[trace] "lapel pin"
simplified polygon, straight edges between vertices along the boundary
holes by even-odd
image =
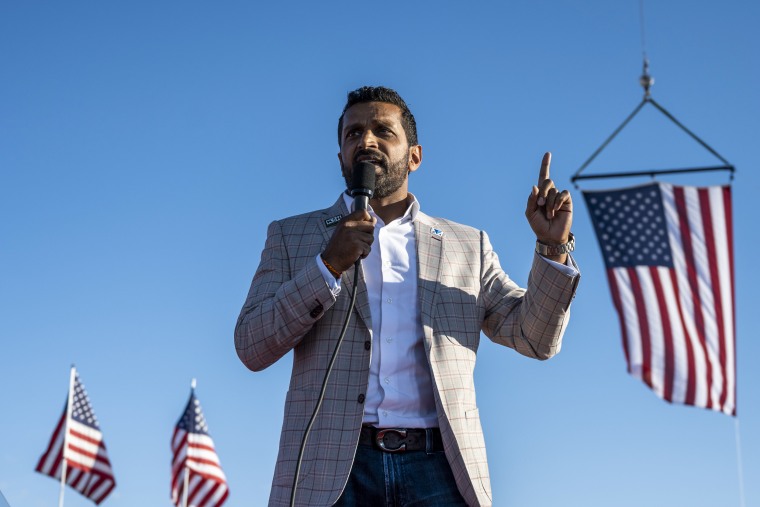
[[[431,228],[431,233],[435,239],[441,240],[444,234],[442,230],[435,228]]]
[[[340,221],[341,219],[342,221],[343,215],[339,214],[324,220],[325,227],[328,228],[336,226]]]

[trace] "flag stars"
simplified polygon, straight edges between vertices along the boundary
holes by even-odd
[[[79,376],[76,375],[72,393],[71,408],[72,419],[96,429],[99,429],[99,424],[91,405],[86,391],[79,380]]]
[[[670,252],[664,209],[661,203],[660,191],[657,183],[649,187],[640,187],[634,190],[629,189],[604,192],[595,192],[593,196],[586,194],[587,204],[599,238],[607,267],[617,267],[637,265],[668,265],[671,261],[664,255]]]
[[[183,415],[178,424],[178,426],[186,431],[193,433],[208,434],[208,427],[199,402],[196,398],[192,395]]]

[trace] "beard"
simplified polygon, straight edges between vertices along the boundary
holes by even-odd
[[[406,180],[408,173],[409,148],[406,153],[397,160],[391,161],[382,152],[371,150],[363,150],[357,153],[352,168],[356,165],[356,158],[363,155],[370,155],[377,159],[373,164],[381,168],[380,174],[376,174],[375,188],[373,198],[384,198],[390,196],[400,188]],[[352,181],[352,171],[346,171],[346,168],[341,164],[342,172],[346,183],[346,187],[350,192]]]

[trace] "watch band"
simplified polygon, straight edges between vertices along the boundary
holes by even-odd
[[[572,252],[575,248],[575,238],[572,232],[570,232],[568,241],[566,243],[558,245],[549,245],[536,241],[535,251],[542,256],[555,256]]]

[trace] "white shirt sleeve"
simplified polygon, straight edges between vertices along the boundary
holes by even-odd
[[[341,286],[340,279],[336,279],[332,274],[327,268],[321,258],[321,254],[318,254],[315,259],[315,261],[326,283],[334,296],[337,297],[341,290]]]
[[[577,276],[579,272],[576,267],[575,267],[570,255],[567,256],[566,264],[562,264],[539,255],[539,257],[557,269],[562,273],[568,276],[573,277]],[[320,262],[321,265],[321,259]]]

